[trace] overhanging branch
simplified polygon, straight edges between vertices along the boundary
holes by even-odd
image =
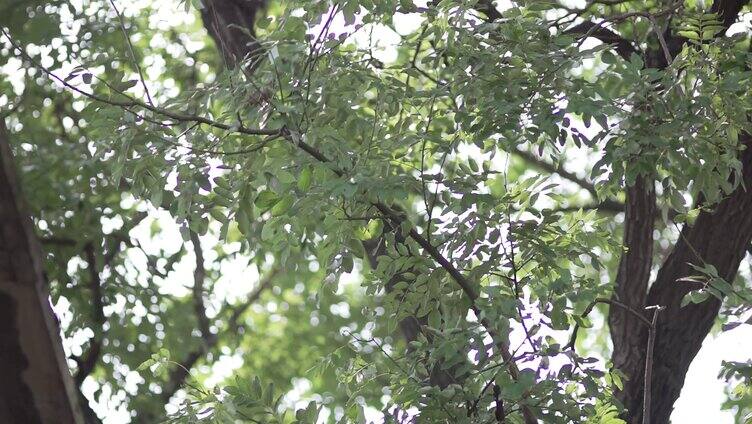
[[[641,53],[632,43],[621,36],[614,31],[604,27],[602,23],[596,23],[589,21],[584,21],[564,31],[564,34],[582,35],[586,37],[591,37],[597,39],[605,44],[612,45],[620,56],[626,60],[629,60],[632,54],[636,54],[640,55]]]
[[[549,173],[556,174],[565,179],[574,183],[589,193],[594,199],[598,198],[597,190],[592,182],[580,177],[573,173],[568,171],[561,165],[556,165],[538,157],[534,154],[521,149],[516,149],[513,153],[534,166]],[[606,199],[592,206],[599,210],[615,213],[624,212],[624,204],[614,200]]]

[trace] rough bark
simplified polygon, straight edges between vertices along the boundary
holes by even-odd
[[[212,0],[203,2],[206,6],[201,12],[204,26],[220,51],[228,67],[232,68],[238,63],[246,59],[252,59],[261,49],[256,37],[254,27],[255,17],[265,4],[265,0]]]
[[[721,303],[718,299],[711,298],[700,304],[690,304],[680,309],[681,298],[691,290],[699,287],[695,284],[676,280],[698,273],[688,265],[706,263],[715,266],[721,277],[732,283],[752,237],[752,164],[752,137],[745,135],[743,142],[747,147],[741,158],[743,166],[743,183],[711,212],[702,212],[692,226],[684,226],[679,239],[658,273],[656,280],[651,286],[644,304],[666,306],[658,322],[653,362],[652,395],[653,399],[651,423],[667,423],[684,382],[687,371],[717,317]],[[630,378],[619,397],[630,412],[630,422],[640,422],[644,370],[640,364],[644,364],[647,332],[636,324],[632,329],[636,334],[630,353],[633,357],[622,369]]]
[[[653,181],[640,177],[633,186],[627,189],[623,243],[625,250],[621,257],[617,273],[613,299],[619,301],[637,311],[641,311],[644,307],[652,262],[654,218],[656,210],[656,202]],[[613,346],[612,360],[616,368],[623,370],[638,369],[644,365],[642,344],[647,334],[646,327],[635,315],[625,308],[612,308],[609,314],[608,319]]]
[[[58,324],[51,307],[43,277],[41,251],[33,231],[32,223],[22,203],[6,129],[4,123],[0,118],[0,375],[4,379],[0,387],[0,423],[83,423],[83,417],[78,403],[77,392],[66,363],[61,342]]]

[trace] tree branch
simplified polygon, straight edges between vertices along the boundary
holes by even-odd
[[[253,292],[249,294],[245,301],[240,305],[232,310],[231,314],[227,321],[227,328],[230,333],[237,333],[241,325],[239,321],[242,316],[247,310],[251,306],[256,303],[263,293],[271,287],[277,275],[281,272],[281,268],[275,267],[270,271],[268,275],[261,280],[259,284]]]
[[[694,286],[676,282],[695,272],[688,264],[710,264],[716,267],[720,276],[732,282],[752,237],[752,195],[744,189],[752,184],[752,138],[749,133],[742,133],[739,139],[746,148],[741,154],[743,179],[734,192],[718,204],[712,212],[702,211],[692,226],[685,225],[677,242],[659,271],[645,298],[637,291],[645,286],[641,282],[633,287],[625,286],[625,290],[634,291],[635,303],[666,306],[654,335],[655,345],[651,382],[645,385],[645,359],[647,338],[644,329],[633,326],[621,329],[627,336],[617,334],[616,338],[627,337],[629,353],[617,347],[615,338],[614,362],[629,378],[617,396],[628,410],[626,418],[631,422],[639,422],[642,418],[646,387],[662,395],[657,403],[650,405],[650,420],[654,422],[668,422],[674,403],[679,395],[688,369],[714,322],[721,305],[720,299],[712,298],[698,304],[680,307],[681,299]],[[737,14],[750,0],[716,0],[710,10],[720,13],[726,28],[736,21]],[[672,36],[667,28],[664,38],[670,57],[675,57],[687,40],[682,37]],[[668,66],[666,55],[657,50],[646,54],[646,66],[659,69]],[[619,326],[619,319],[608,317],[612,328]],[[625,238],[628,234],[629,218],[625,224]],[[641,224],[631,224],[638,228]],[[621,258],[623,263],[629,259]]]
[[[125,39],[127,46],[133,62],[133,64],[136,69],[143,87],[147,100],[150,105],[154,104],[153,100],[150,94],[142,71],[138,61],[135,54],[134,49],[127,30],[125,26],[125,22],[123,17],[113,0],[109,0],[109,1],[115,12],[118,18],[121,30]]]
[[[71,247],[76,245],[77,241],[73,239],[69,238],[52,236],[46,237],[42,236],[44,237],[40,237],[40,242],[45,245],[62,246]]]
[[[96,255],[93,242],[86,243],[84,250],[89,274],[89,283],[92,300],[92,310],[93,324],[98,327],[94,330],[95,335],[90,341],[90,346],[86,353],[80,358],[73,358],[77,364],[78,370],[75,376],[75,382],[77,386],[81,385],[86,377],[92,372],[98,362],[101,350],[103,326],[106,320],[103,309],[104,303],[102,293],[101,281],[96,259]]]
[[[0,119],[0,247],[0,343],[3,359],[0,363],[0,374],[4,381],[0,388],[0,422],[47,422],[83,423],[83,418],[78,401],[78,395],[66,363],[60,336],[59,324],[51,307],[47,287],[44,283],[43,256],[22,196],[7,130],[4,119]]]
[[[492,0],[481,0],[475,5],[475,9],[487,16],[487,22],[492,22],[496,20],[500,19],[504,16],[498,10],[494,4]]]
[[[712,212],[701,212],[692,226],[685,225],[677,242],[659,272],[647,295],[646,304],[667,306],[657,327],[652,385],[653,391],[662,395],[651,407],[651,421],[659,423],[668,422],[674,403],[679,395],[689,366],[702,345],[719,312],[721,301],[713,297],[699,304],[690,304],[682,308],[680,304],[682,299],[690,290],[695,289],[694,285],[676,281],[697,272],[688,264],[711,264],[718,270],[719,276],[730,282],[734,281],[740,263],[752,238],[752,194],[744,187],[752,187],[752,137],[746,133],[739,137],[747,147],[742,154],[743,180],[734,192],[716,206]],[[639,420],[643,388],[644,370],[637,367],[623,370],[630,378],[621,397],[633,420]],[[643,348],[645,343],[644,337],[638,347]]]
[[[206,314],[206,310],[204,300],[204,285],[206,277],[206,270],[204,264],[204,258],[199,235],[190,230],[190,239],[192,243],[195,257],[194,282],[192,291],[194,304],[194,311],[198,324],[198,328],[205,348],[214,344],[217,335],[212,334],[210,328],[210,321]]]
[[[721,19],[723,26],[727,28],[735,23],[741,10],[745,5],[749,4],[750,0],[715,0],[710,9],[711,13],[717,13]]]
[[[133,98],[128,102],[118,102],[105,99],[77,88],[42,67],[44,72],[59,81],[64,85],[94,100],[121,107],[127,107],[135,105],[182,122],[195,122],[209,125],[216,128],[238,133],[256,135],[263,134],[280,136],[313,158],[323,163],[332,163],[326,156],[315,148],[300,139],[300,135],[285,128],[273,130],[250,130],[246,128],[223,124],[204,117],[180,114],[146,104]],[[471,302],[473,310],[479,318],[483,316],[475,303],[478,296],[472,284],[444,256],[412,227],[408,235],[416,241],[441,267],[445,269],[466,295]],[[505,360],[512,357],[507,345],[500,341],[491,323],[483,317],[480,322],[492,337],[499,342],[497,346],[502,356]],[[389,218],[396,227],[400,227],[404,220],[389,207],[381,202],[373,202],[372,205]],[[6,36],[14,47],[25,57],[39,67],[42,66],[35,62],[16,44],[4,30],[0,29]],[[523,406],[523,414],[527,423],[535,423],[536,421],[529,407]],[[509,367],[510,374],[516,381],[518,374],[516,364],[510,360]],[[330,168],[338,176],[343,176],[344,172],[335,168]],[[184,380],[185,376],[176,379]],[[182,373],[176,369],[176,373]]]
[[[72,358],[77,364],[78,369],[75,376],[75,385],[80,386],[88,375],[93,371],[100,357],[104,330],[103,326],[107,319],[104,314],[104,302],[99,267],[97,263],[94,243],[90,241],[84,245],[84,253],[88,267],[90,289],[92,294],[93,322],[98,328],[94,330],[95,335],[90,341],[90,346],[82,356]],[[125,229],[115,232],[109,237],[110,246],[103,257],[102,269],[109,267],[117,254],[121,252],[120,244],[129,240],[128,234],[130,230],[139,224],[147,216],[147,212],[139,212],[131,221],[130,225]],[[69,240],[75,245],[75,240]],[[67,242],[68,238],[63,240]]]
[[[168,381],[164,384],[162,393],[160,395],[161,402],[165,404],[169,402],[176,392],[184,385],[186,380],[190,376],[189,371],[193,369],[199,360],[203,358],[206,354],[210,350],[216,346],[218,339],[217,335],[213,335],[210,339],[205,341],[202,346],[188,353],[184,359],[169,372]],[[275,267],[261,280],[256,288],[246,299],[240,306],[233,309],[231,314],[227,321],[227,334],[235,334],[241,326],[239,320],[249,307],[259,300],[262,294],[271,287],[275,279],[283,269]]]
[[[139,225],[142,221],[148,217],[148,213],[144,211],[138,212],[131,218],[128,226],[112,233],[107,239],[109,246],[103,257],[103,267],[109,267],[114,259],[121,251],[121,244],[124,243],[129,247],[133,246],[129,234],[132,229]]]
[[[626,312],[628,312],[634,316],[637,320],[647,326],[651,326],[651,322],[638,311],[626,304],[613,299],[597,298],[586,307],[581,315],[581,318],[586,318],[596,305],[600,303],[603,304],[607,304],[613,307],[620,308]],[[576,322],[569,341],[561,350],[568,350],[570,349],[575,350],[575,344],[580,326],[579,322]]]
[[[35,60],[15,41],[6,30],[0,27],[0,33],[2,33],[17,52],[24,58],[33,64],[39,70],[68,89],[92,100],[113,106],[122,108],[127,112],[135,115],[142,119],[146,119],[129,108],[138,107],[178,122],[185,122],[203,124],[219,129],[249,135],[263,135],[273,137],[279,136],[281,129],[259,129],[221,123],[208,118],[188,113],[176,112],[163,108],[153,106],[131,97],[122,92],[116,93],[128,99],[125,101],[109,99],[81,89],[55,74]]]
[[[253,60],[263,51],[261,45],[256,38],[254,26],[256,14],[264,7],[265,0],[209,0],[204,3],[206,7],[201,10],[202,20],[207,31],[219,49],[228,67],[233,68],[237,64],[245,59],[249,60],[248,72],[252,71],[257,61]]]
[[[168,381],[164,384],[162,393],[160,395],[161,401],[166,404],[180,387],[184,384],[189,375],[190,371],[195,365],[210,349],[214,347],[218,339],[216,335],[211,333],[209,319],[207,316],[203,297],[204,295],[204,285],[206,277],[206,272],[204,264],[204,258],[199,236],[194,231],[190,231],[190,239],[193,246],[195,258],[194,281],[192,292],[194,307],[194,311],[198,325],[197,324],[201,337],[201,343],[199,347],[189,352],[183,360],[174,367],[169,373]]]
[[[648,307],[654,310],[652,320],[650,324],[647,344],[645,366],[645,372],[643,396],[643,419],[642,424],[650,424],[651,396],[651,391],[653,358],[654,346],[659,313],[666,308],[659,306]]]
[[[626,60],[629,60],[632,54],[636,54],[640,55],[641,53],[632,43],[610,29],[603,27],[603,23],[596,23],[589,21],[584,21],[564,31],[564,34],[575,34],[595,38],[606,44],[614,46],[617,54]]]
[[[421,235],[417,231],[414,227],[410,226],[408,234],[414,241],[423,248],[425,252],[445,270],[462,290],[470,301],[472,310],[481,324],[491,337],[495,344],[499,353],[508,365],[507,371],[514,381],[519,380],[519,371],[514,361],[508,344],[501,339],[492,324],[482,313],[476,302],[479,296],[474,286],[449,260]],[[397,228],[401,228],[405,219],[380,201],[372,204],[385,216],[392,221],[392,225]],[[538,422],[529,406],[523,404],[521,407],[524,419],[527,424],[534,424]]]
[[[521,149],[517,149],[511,153],[520,157],[527,162],[540,169],[552,174],[556,174],[565,179],[576,184],[589,193],[594,199],[598,199],[597,191],[594,184],[586,179],[580,177],[573,173],[568,171],[561,165],[556,165],[538,157],[534,154]],[[624,204],[615,200],[607,199],[597,204],[597,209],[610,212],[617,213],[624,211]]]

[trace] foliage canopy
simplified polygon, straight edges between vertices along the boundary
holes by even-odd
[[[614,308],[639,317],[643,337],[656,311],[618,293],[631,248],[623,227],[634,220],[635,189],[655,203],[636,220],[649,223],[646,279],[681,236],[681,225],[690,227],[744,187],[752,89],[748,33],[728,31],[737,14],[696,2],[590,1],[575,8],[564,2],[518,2],[500,12],[482,1],[298,1],[270,2],[245,31],[247,56],[233,63],[224,46],[212,45],[202,27],[223,2],[116,4],[103,1],[31,1],[1,8],[4,109],[28,201],[47,254],[46,269],[54,303],[65,312],[63,330],[77,382],[109,409],[121,407],[142,423],[163,417],[163,405],[181,388],[184,400],[169,418],[175,422],[244,420],[254,422],[315,422],[318,416],[363,423],[365,407],[383,411],[388,422],[406,422],[418,414],[426,422],[624,422],[624,381],[643,384],[611,360],[606,327],[597,323]],[[687,295],[660,305],[674,311],[724,301],[719,319],[731,330],[749,316],[751,295],[748,273],[722,268],[698,252],[680,281]],[[736,408],[739,423],[750,413],[750,364],[729,363],[721,373],[736,386],[726,406]],[[236,360],[234,375],[218,382],[209,365]],[[376,45],[378,34],[392,34],[398,41],[386,50]]]

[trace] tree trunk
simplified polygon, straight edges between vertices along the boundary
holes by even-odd
[[[255,37],[254,21],[257,14],[265,4],[265,0],[210,0],[205,2],[205,8],[201,10],[202,20],[205,28],[214,41],[228,67],[232,68],[239,62],[250,59],[251,63],[247,68],[254,69],[253,57],[261,51],[261,47]]]
[[[44,423],[84,423],[77,399],[77,393],[67,365],[61,342],[58,323],[50,304],[47,289],[44,284],[41,253],[34,234],[31,220],[24,210],[16,178],[12,155],[4,122],[0,118],[0,375],[3,379],[0,389],[0,422],[29,424]]]
[[[712,297],[704,302],[680,307],[681,298],[691,290],[699,288],[696,283],[680,282],[676,280],[698,273],[688,263],[701,265],[705,263],[715,266],[720,276],[730,283],[734,280],[740,263],[752,238],[752,193],[744,187],[752,187],[752,137],[745,135],[744,141],[747,148],[742,155],[743,171],[743,183],[711,212],[702,212],[692,226],[685,225],[678,241],[662,266],[647,295],[644,305],[659,305],[667,307],[660,315],[657,328],[653,365],[651,423],[667,423],[675,402],[679,395],[688,369],[713,324],[721,305],[720,300]],[[620,364],[615,363],[622,353],[615,347],[614,362],[630,379],[619,396],[629,411],[630,422],[640,422],[642,414],[643,381],[647,332],[644,327],[636,323],[629,330],[633,341],[629,347],[629,362]]]

